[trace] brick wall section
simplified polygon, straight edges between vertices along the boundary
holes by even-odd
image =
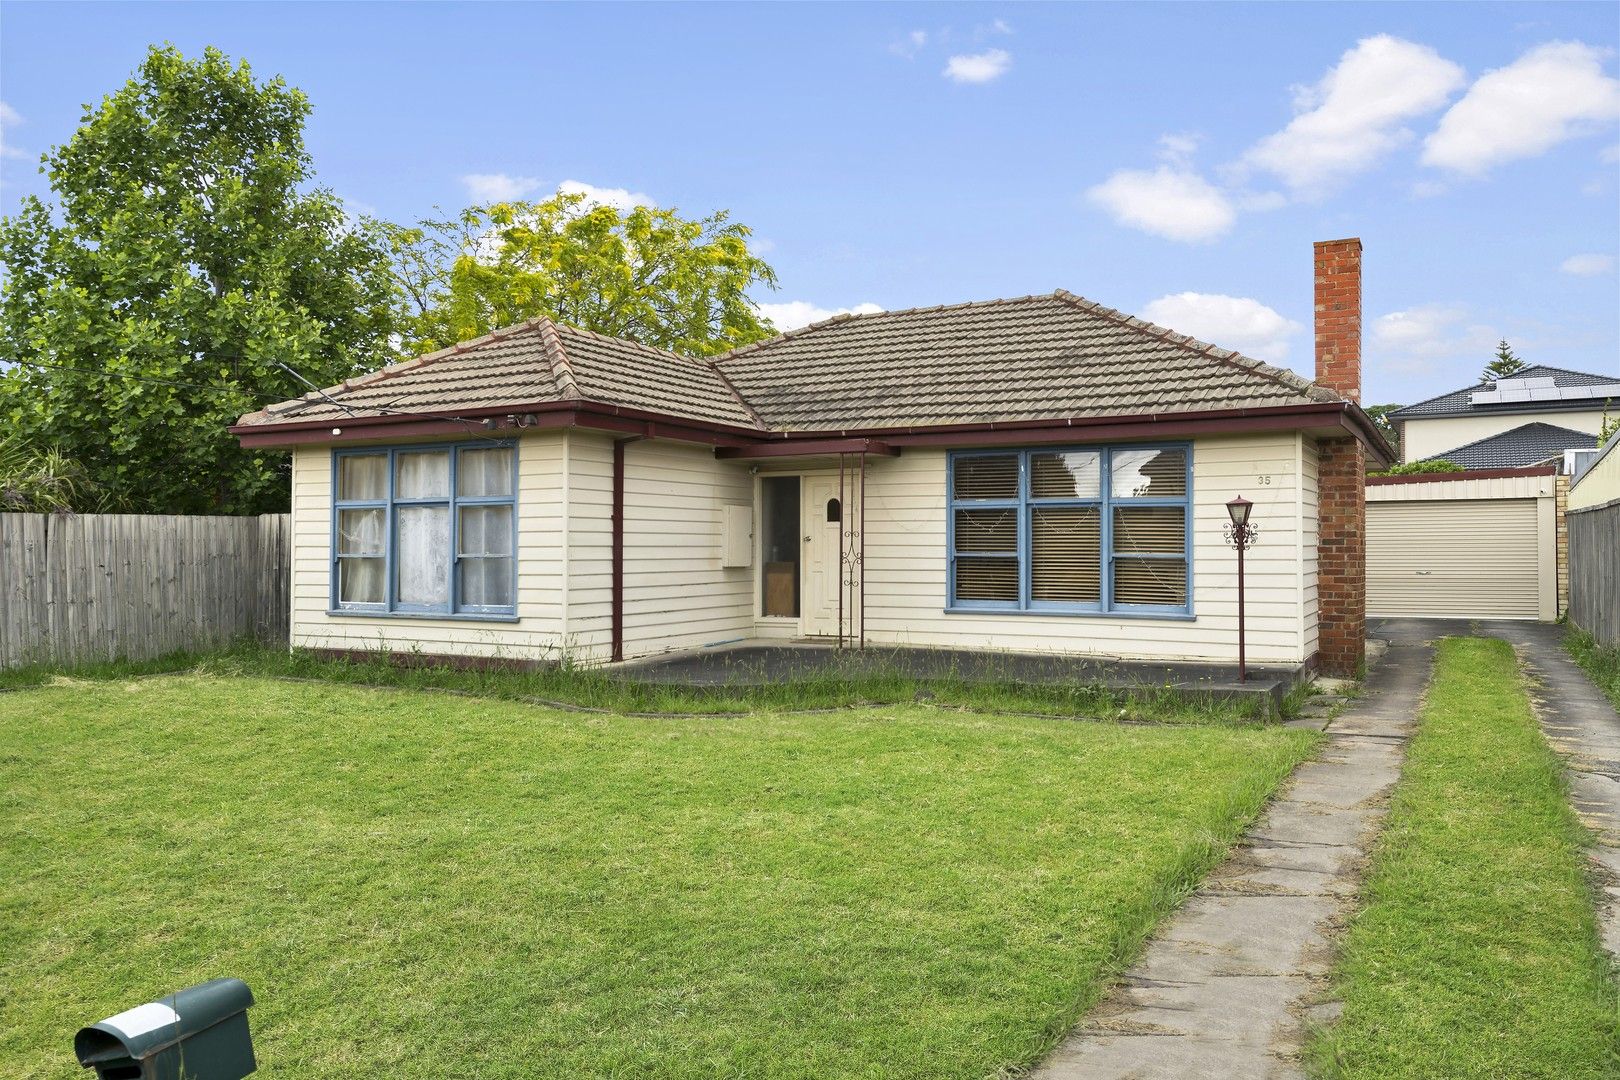
[[[1556,613],[1561,616],[1568,611],[1570,582],[1569,551],[1569,533],[1567,513],[1567,506],[1570,477],[1560,473],[1555,478],[1556,562]]]
[[[1365,656],[1365,450],[1354,438],[1319,440],[1318,641],[1318,665],[1326,675],[1357,676]]]
[[[1316,382],[1359,404],[1361,396],[1361,279],[1362,245],[1358,238],[1316,242],[1314,249]]]
[[[1365,450],[1353,437],[1319,440],[1318,663],[1323,673],[1339,676],[1357,676],[1363,665],[1366,633],[1365,614]],[[1314,249],[1316,382],[1359,404],[1361,393],[1361,241],[1354,238],[1315,243]]]

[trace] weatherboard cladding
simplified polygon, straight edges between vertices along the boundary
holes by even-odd
[[[746,428],[786,432],[825,431],[1197,412],[1277,407],[1340,401],[1338,395],[1287,372],[1061,292],[1024,298],[837,318],[734,351],[709,363],[540,319],[242,418],[247,426],[398,414],[443,415],[464,409],[576,400]]]
[[[1591,410],[1601,407],[1601,401],[1592,398],[1552,400],[1516,401],[1487,404],[1473,404],[1473,394],[1483,390],[1489,390],[1496,385],[1492,380],[1480,382],[1397,410],[1389,414],[1390,419],[1398,421],[1489,414],[1493,412],[1580,410]],[[1597,386],[1616,382],[1616,376],[1578,372],[1544,365],[1534,365],[1513,374],[1515,379],[1551,377],[1557,387]]]
[[[1592,434],[1536,422],[1473,442],[1436,456],[1468,469],[1506,468],[1537,464],[1562,455],[1565,450],[1596,447],[1598,439]]]

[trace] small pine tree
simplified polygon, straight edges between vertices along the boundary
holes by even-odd
[[[1510,377],[1527,368],[1527,364],[1513,352],[1506,339],[1500,341],[1494,359],[1485,366],[1482,377],[1484,381],[1492,382],[1502,378]]]

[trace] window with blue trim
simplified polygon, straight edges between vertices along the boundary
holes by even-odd
[[[515,614],[515,508],[516,452],[512,443],[481,443],[334,451],[331,609],[354,612],[507,615]]]
[[[1190,446],[1168,445],[957,452],[949,456],[949,607],[953,609],[1190,614]]]

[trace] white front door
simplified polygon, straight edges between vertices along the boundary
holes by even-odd
[[[827,476],[803,476],[801,487],[801,524],[803,536],[800,633],[806,636],[835,636],[839,633],[840,533],[845,515],[839,496],[839,483],[837,475]],[[849,623],[849,611],[844,611],[845,623]]]

